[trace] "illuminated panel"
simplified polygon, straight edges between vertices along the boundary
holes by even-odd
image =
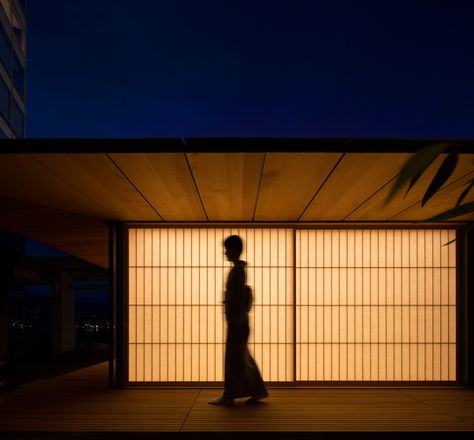
[[[249,347],[266,381],[293,381],[293,272],[293,231],[289,229],[212,229],[141,228],[129,230],[129,382],[180,382],[223,381],[225,338],[225,322],[222,303],[226,276],[232,265],[224,258],[223,239],[232,234],[239,234],[244,242],[243,260],[247,261],[247,282],[253,289],[255,302],[250,317],[250,330]]]
[[[456,242],[446,244],[455,238],[455,230],[297,230],[296,238],[296,380],[306,381],[456,381]]]

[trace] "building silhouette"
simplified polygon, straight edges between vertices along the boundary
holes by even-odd
[[[25,138],[26,103],[26,0],[0,0],[0,136],[6,138]]]

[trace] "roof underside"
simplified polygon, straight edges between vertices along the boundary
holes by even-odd
[[[464,186],[474,175],[474,153],[462,154],[454,173],[439,192],[422,209],[420,200],[444,158],[440,156],[422,176],[416,186],[404,197],[406,188],[386,207],[384,201],[398,172],[411,153],[361,152],[183,152],[111,153],[28,153],[0,155],[0,227],[15,231],[102,266],[107,267],[107,232],[106,221],[201,222],[386,222],[421,221],[453,207]],[[455,220],[472,221],[474,216],[468,215]],[[474,200],[472,191],[466,201]]]

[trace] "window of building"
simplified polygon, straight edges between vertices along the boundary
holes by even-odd
[[[25,118],[24,114],[16,102],[16,100],[12,97],[11,101],[11,105],[10,124],[14,132],[18,138],[24,137],[24,118]]]
[[[5,120],[8,121],[9,119],[9,110],[10,96],[10,92],[7,86],[2,78],[0,76],[0,111]]]
[[[7,71],[10,72],[11,58],[11,43],[3,26],[0,21],[0,59]]]
[[[23,52],[24,55],[25,53],[25,48],[26,50],[25,43],[25,33],[24,35],[25,30],[23,25],[21,21],[17,16],[16,13],[13,13],[11,18],[11,22],[13,33],[21,48]]]
[[[17,0],[17,2],[23,11],[24,13],[26,10],[26,0]]]
[[[20,95],[20,96],[24,98],[25,86],[25,74],[24,69],[16,54],[13,51],[12,64],[12,78],[15,85]]]
[[[130,382],[177,382],[222,381],[225,343],[225,323],[222,303],[225,279],[232,265],[224,257],[223,240],[229,235],[238,233],[244,240],[243,259],[247,261],[247,282],[254,289],[255,303],[250,315],[251,333],[249,345],[266,381],[286,382],[297,381],[456,381],[456,242],[445,245],[455,237],[455,230],[427,229],[362,229],[222,228],[130,228],[129,233],[128,377]]]

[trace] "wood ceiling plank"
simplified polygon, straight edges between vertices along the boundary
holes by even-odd
[[[84,244],[64,245],[61,250],[75,256],[82,258],[82,255],[90,255],[88,256],[94,255],[99,256],[108,255],[108,242],[102,242],[100,243],[92,243],[94,244],[88,243]]]
[[[159,216],[143,197],[124,176],[109,158],[104,153],[75,153],[73,154],[36,154],[30,155],[38,161],[97,205],[102,206],[109,214],[107,219],[128,220],[162,220]]]
[[[114,161],[159,213],[162,218],[167,221],[205,221],[206,218],[184,154],[180,153],[139,153],[135,154],[119,153],[111,153],[110,157]]]
[[[210,221],[252,221],[264,157],[264,153],[188,153],[187,156],[207,214]]]
[[[391,202],[388,205],[384,206],[385,199],[389,193],[394,182],[394,180],[360,206],[345,219],[353,221],[359,220],[363,221],[368,220],[380,221],[391,220],[398,214],[415,204],[421,201],[425,192],[444,159],[447,155],[440,155],[428,168],[422,175],[416,184],[404,198],[408,185],[408,181]],[[449,179],[443,186],[443,188],[472,171],[472,162],[474,155],[470,154],[462,154],[455,170]]]
[[[296,221],[340,158],[343,153],[268,153],[266,157],[263,175],[257,205],[255,220],[260,221]]]
[[[0,196],[0,211],[7,211],[20,210],[40,208],[44,208],[44,205],[35,204],[15,199]]]
[[[43,206],[48,206],[99,218],[106,218],[110,215],[103,207],[90,200],[84,193],[79,191],[33,158],[26,154],[2,154],[0,158],[0,195]]]
[[[66,252],[103,267],[107,267],[108,255],[108,227],[106,223],[100,220],[80,215],[76,213],[68,212],[46,207],[39,207],[17,200],[0,197],[0,227],[22,235],[39,242],[43,243],[61,251]],[[91,255],[93,250],[96,255]]]
[[[50,208],[35,208],[30,210],[28,209],[23,210],[3,211],[0,217],[0,227],[14,231],[18,228],[26,232],[55,230],[62,229],[67,230],[77,228],[87,228],[104,226],[106,228],[106,224],[96,219],[90,219],[84,220],[84,217],[76,213],[71,213]]]
[[[410,155],[394,153],[347,153],[325,183],[303,215],[300,221],[341,221],[353,210],[394,177]]]
[[[84,255],[80,257],[80,258],[105,269],[107,269],[109,265],[108,262],[108,256],[106,255]]]

